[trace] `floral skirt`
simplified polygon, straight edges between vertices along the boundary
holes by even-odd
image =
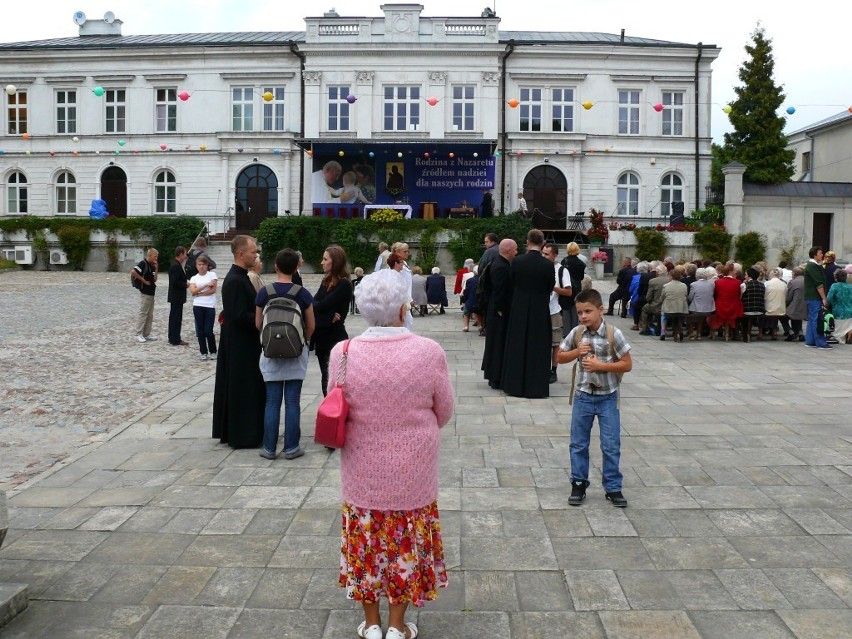
[[[347,589],[347,596],[351,599],[368,603],[377,603],[380,597],[386,597],[390,604],[410,603],[418,607],[437,598],[437,588],[447,586],[447,575],[445,567],[437,501],[425,507],[409,511],[385,511],[365,509],[344,502],[342,514],[342,540],[339,585]]]

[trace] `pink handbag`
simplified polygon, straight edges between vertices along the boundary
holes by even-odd
[[[346,365],[350,340],[345,341],[338,373],[336,386],[330,391],[318,407],[315,428],[314,442],[329,448],[342,448],[345,443],[345,428],[349,410],[349,406],[343,394],[343,385],[345,381]]]

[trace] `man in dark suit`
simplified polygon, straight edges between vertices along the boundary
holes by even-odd
[[[553,263],[541,254],[545,238],[540,230],[532,229],[527,236],[527,252],[515,258],[511,265],[512,289],[512,306],[509,316],[506,339],[505,362],[501,384],[505,393],[510,396],[530,398],[548,398],[551,372],[551,331],[550,296],[554,288],[555,276]]]
[[[187,259],[186,249],[182,246],[178,246],[175,250],[175,257],[169,268],[169,280],[167,300],[170,305],[168,325],[168,341],[171,346],[186,346],[187,342],[181,340],[181,331],[183,310],[187,297],[188,280],[184,265]]]
[[[493,217],[493,212],[494,206],[493,197],[491,193],[487,189],[483,189],[483,197],[481,205],[481,218],[489,218]]]
[[[626,318],[630,299],[630,292],[629,290],[632,279],[636,272],[635,266],[629,257],[625,257],[622,262],[622,267],[619,271],[616,278],[617,289],[609,296],[609,308],[605,315],[612,316],[614,313],[614,307],[616,302],[622,300],[621,317]]]
[[[506,332],[512,299],[511,274],[510,264],[517,254],[517,243],[508,237],[500,242],[498,255],[492,259],[486,270],[480,272],[485,279],[483,283],[487,305],[485,328],[486,339],[482,364],[484,375],[491,388],[500,389],[505,351]]]

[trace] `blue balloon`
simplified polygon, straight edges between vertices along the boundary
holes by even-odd
[[[786,112],[791,115],[795,113],[796,109],[792,106],[788,106],[786,109]]]
[[[279,149],[275,149],[274,148],[273,153],[277,155],[278,154],[280,154],[280,150]]]
[[[369,157],[372,158],[373,158],[375,154],[373,153],[375,152],[370,151],[368,154]]]

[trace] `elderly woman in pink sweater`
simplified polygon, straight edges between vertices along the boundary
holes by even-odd
[[[437,589],[447,584],[437,505],[440,429],[453,414],[453,394],[444,351],[435,341],[415,335],[403,327],[410,300],[406,280],[394,270],[382,270],[365,277],[356,290],[356,303],[370,328],[350,341],[345,374],[344,394],[350,406],[345,447],[341,448],[342,520],[342,550],[339,585],[347,589],[347,596],[362,603],[366,617],[357,630],[359,638],[379,639],[383,637],[379,606],[381,596],[389,600],[389,615],[386,639],[412,639],[417,636],[417,626],[403,619],[408,605],[421,606],[437,597]],[[335,347],[330,356],[329,386],[335,383],[343,349],[342,342]],[[412,362],[418,369],[415,377],[411,371]]]

